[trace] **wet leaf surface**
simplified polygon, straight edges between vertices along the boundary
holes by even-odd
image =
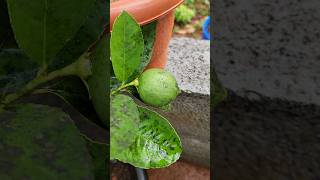
[[[170,165],[178,160],[182,151],[182,147],[180,139],[174,129],[168,121],[163,117],[157,113],[153,111],[143,107],[138,107],[140,116],[139,132],[135,138],[135,142],[128,148],[124,151],[118,154],[117,159],[123,162],[129,163],[137,167],[146,169],[153,168],[162,168]]]
[[[140,75],[149,63],[151,59],[152,55],[154,42],[155,41],[156,27],[157,23],[156,21],[143,26],[142,25],[142,30],[144,41],[144,50],[141,59],[140,65],[131,76],[128,80],[128,82],[132,81]]]
[[[111,97],[111,105],[110,114],[111,112],[110,121],[110,135],[111,133],[110,142],[110,159],[118,159],[120,154],[134,142],[134,137],[138,134],[139,114],[138,108],[132,98],[125,95],[119,94]]]

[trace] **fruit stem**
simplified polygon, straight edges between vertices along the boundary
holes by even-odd
[[[71,64],[61,69],[52,72],[46,75],[39,75],[25,85],[20,91],[6,95],[1,103],[0,108],[0,112],[4,110],[2,109],[8,104],[16,100],[24,95],[28,93],[41,84],[45,83],[52,80],[60,77],[73,75],[78,76],[82,79],[84,79],[88,77],[91,73],[90,67],[87,66],[91,65],[87,62],[89,62],[89,57],[87,52],[86,52],[78,58],[78,60]]]
[[[136,78],[136,79],[127,84],[123,84],[118,88],[116,90],[112,91],[111,95],[112,93],[112,95],[123,89],[127,87],[132,86],[138,87],[139,83],[138,78]]]

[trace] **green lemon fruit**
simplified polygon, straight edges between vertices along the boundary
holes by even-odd
[[[172,74],[162,69],[156,68],[151,68],[153,69],[149,69],[142,73],[138,80],[139,84],[137,88],[141,99],[146,103],[153,106],[160,107],[167,105],[176,98],[176,97],[179,93],[179,89],[175,78]]]

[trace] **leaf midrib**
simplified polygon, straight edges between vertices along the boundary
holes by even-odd
[[[43,45],[42,56],[43,68],[47,67],[46,66],[46,60],[47,48],[46,50],[47,46],[46,48],[47,41],[46,37],[47,33],[46,30],[47,32],[47,16],[48,4],[47,0],[44,0],[44,5],[45,7],[44,12],[43,27],[43,36],[42,40],[43,38],[42,47]]]
[[[126,59],[125,54],[125,46],[126,42],[125,44],[126,39],[125,30],[125,26],[127,22],[125,18],[125,22],[123,28],[123,49],[122,47],[123,53],[123,68],[124,66],[123,71],[123,78],[125,82],[125,76],[126,78],[125,74],[126,76],[126,61],[125,57]]]

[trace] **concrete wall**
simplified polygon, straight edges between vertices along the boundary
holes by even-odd
[[[320,179],[320,85],[320,33],[319,29],[320,21],[320,1],[314,0],[216,0],[214,4],[214,10],[216,21],[214,27],[216,32],[213,44],[213,61],[222,84],[229,90],[229,96],[227,100],[215,108],[213,138],[214,142],[213,159],[216,179],[231,180],[235,179],[244,180],[299,180],[313,180]]]
[[[210,83],[210,46],[209,41],[190,39],[192,38],[173,38],[170,43],[168,63],[166,69],[174,74],[177,80],[179,86],[182,92],[173,103],[171,111],[162,112],[170,121],[177,131],[181,138],[183,146],[183,150],[182,159],[186,160],[190,162],[206,166],[210,166]]]

